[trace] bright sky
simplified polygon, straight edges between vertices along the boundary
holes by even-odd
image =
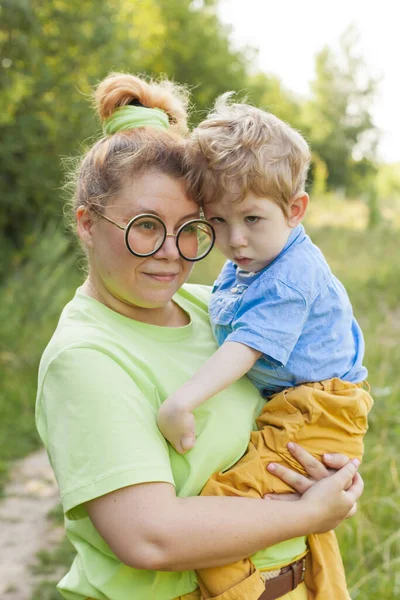
[[[259,49],[258,63],[256,67],[265,72],[278,75],[285,86],[296,93],[307,95],[309,91],[309,83],[314,77],[314,56],[326,45],[335,48],[341,35],[349,24],[354,24],[359,34],[359,50],[371,75],[379,78],[378,93],[372,110],[375,124],[381,129],[380,158],[385,161],[400,161],[400,51],[399,18],[400,6],[397,0],[336,0],[332,2],[321,0],[220,0],[220,14],[222,21],[233,26],[232,41],[239,47],[247,43]]]

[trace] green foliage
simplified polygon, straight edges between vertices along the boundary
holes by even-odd
[[[106,1],[95,5],[74,0],[30,4],[23,0],[15,2],[1,1],[0,55],[8,57],[13,63],[6,71],[2,68],[0,98],[5,116],[0,124],[2,143],[0,152],[1,176],[0,183],[2,191],[0,218],[0,230],[5,236],[7,242],[2,249],[9,260],[15,249],[20,249],[37,222],[46,222],[50,217],[61,217],[62,209],[58,191],[60,184],[60,156],[75,151],[79,142],[94,131],[93,115],[81,98],[83,92],[87,93],[106,54],[105,46],[112,41],[111,17]]]
[[[180,83],[189,85],[192,92],[192,98],[197,110],[194,122],[200,121],[205,115],[205,111],[209,109],[218,95],[229,90],[240,90],[246,83],[248,61],[247,56],[233,50],[229,41],[229,29],[221,24],[215,12],[216,2],[208,1],[204,7],[190,0],[158,0],[157,4],[163,21],[166,26],[166,34],[158,49],[158,53],[151,70],[156,73],[165,73]]]
[[[381,220],[381,216],[379,208],[379,202],[377,190],[375,184],[372,184],[369,189],[367,199],[369,210],[369,219],[368,224],[371,229],[377,226]]]
[[[326,46],[316,57],[316,75],[312,85],[313,97],[303,106],[303,117],[304,127],[314,151],[326,164],[328,170],[327,189],[348,188],[353,182],[353,174],[358,161],[363,158],[368,160],[363,163],[364,171],[368,163],[373,168],[372,160],[374,160],[377,141],[377,132],[371,117],[371,106],[377,83],[368,75],[363,59],[356,52],[357,35],[352,26],[341,36],[339,54]]]
[[[189,0],[100,0],[95,3],[67,0],[31,3],[26,0],[0,0],[0,55],[5,58],[0,67],[0,102],[3,108],[0,118],[0,132],[2,143],[0,150],[0,183],[1,191],[0,232],[3,238],[1,249],[4,259],[0,267],[0,279],[4,276],[8,262],[20,251],[35,222],[62,218],[62,204],[59,191],[62,181],[60,157],[80,153],[80,144],[93,137],[98,129],[93,112],[86,101],[94,84],[112,70],[147,73],[155,76],[165,73],[192,88],[194,101],[200,111],[208,108],[216,96],[227,89],[240,89],[246,81],[246,58],[230,48],[228,32],[217,19],[213,1],[196,8],[197,3]]]
[[[378,170],[376,183],[379,196],[385,200],[391,200],[400,199],[400,163],[394,163],[390,164],[384,164],[379,166]]]
[[[202,119],[219,94],[231,89],[248,96],[252,102],[274,112],[307,135],[314,152],[312,176],[320,193],[325,186],[362,188],[365,171],[372,163],[375,135],[369,109],[375,83],[366,75],[362,60],[355,55],[353,35],[348,31],[342,39],[342,57],[338,57],[327,47],[317,58],[313,98],[307,104],[284,87],[278,78],[252,72],[251,66],[255,51],[250,48],[238,53],[231,45],[229,28],[220,23],[216,10],[219,0],[103,0],[93,3],[76,0],[52,0],[35,4],[26,0],[0,0],[0,103],[3,108],[0,118],[0,132],[2,143],[0,150],[0,225],[2,261],[0,265],[0,280],[4,277],[10,262],[19,261],[19,254],[36,223],[62,218],[62,203],[59,192],[62,182],[60,157],[80,154],[81,147],[98,135],[98,125],[87,101],[94,85],[112,70],[142,73],[156,76],[164,74],[190,87],[195,110],[192,114],[193,125]],[[365,159],[363,164],[353,157],[355,148]]]
[[[249,77],[248,83],[248,87],[250,98],[253,104],[273,113],[281,119],[289,123],[292,127],[301,129],[303,125],[300,116],[301,101],[289,90],[285,88],[280,80],[275,76],[268,76],[263,73],[258,73]]]
[[[8,467],[11,461],[24,456],[40,445],[34,425],[34,409],[38,366],[41,354],[56,325],[61,307],[71,297],[78,278],[73,267],[75,256],[62,231],[53,227],[43,229],[36,228],[27,242],[24,261],[0,288],[0,369],[1,374],[0,401],[0,490],[5,481]]]

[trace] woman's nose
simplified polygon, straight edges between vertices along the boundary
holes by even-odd
[[[154,256],[161,258],[166,258],[169,260],[176,260],[180,258],[180,255],[177,247],[175,234],[167,234],[167,235],[160,249],[156,252]]]

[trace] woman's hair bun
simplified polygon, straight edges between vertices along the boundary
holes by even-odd
[[[133,75],[120,73],[112,73],[97,85],[94,95],[95,103],[100,120],[103,121],[112,115],[116,108],[131,104],[135,102],[149,108],[158,108],[164,111],[168,115],[171,125],[175,126],[177,130],[183,133],[187,131],[187,117],[188,93],[186,89],[166,79],[158,81],[147,80]]]

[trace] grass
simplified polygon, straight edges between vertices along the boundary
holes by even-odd
[[[394,575],[400,572],[400,482],[398,473],[400,422],[398,407],[400,403],[400,375],[398,369],[400,361],[400,315],[398,301],[399,297],[400,263],[397,259],[398,249],[398,230],[383,227],[371,232],[323,227],[311,233],[314,240],[323,250],[329,261],[333,270],[345,285],[353,304],[355,313],[363,329],[366,341],[366,362],[375,405],[370,417],[370,428],[366,440],[366,450],[361,472],[365,481],[366,489],[361,501],[357,517],[339,527],[339,539],[348,577],[352,598],[366,600],[377,598],[390,600],[400,597],[400,578]]]
[[[46,551],[39,552],[36,558],[36,563],[32,568],[33,572],[41,580],[36,587],[33,592],[31,600],[60,600],[63,598],[56,588],[58,581],[63,575],[67,571],[67,567],[71,564],[75,556],[75,551],[69,540],[65,537],[56,549],[52,552]]]
[[[7,479],[7,474],[10,464],[16,459],[24,456],[40,446],[40,441],[36,432],[34,421],[34,409],[38,366],[41,354],[56,325],[61,308],[71,296],[78,277],[74,269],[75,255],[60,229],[48,228],[46,230],[36,231],[27,242],[25,253],[18,268],[14,269],[4,283],[0,285],[0,370],[1,376],[0,399],[0,493]]]
[[[322,249],[335,273],[346,286],[366,339],[366,362],[375,403],[370,420],[370,430],[366,439],[366,452],[361,471],[366,485],[357,516],[341,525],[338,532],[353,600],[392,600],[400,597],[400,485],[399,460],[400,418],[399,414],[400,398],[400,300],[399,228],[382,223],[376,230],[368,231],[359,226],[360,221],[357,210],[351,205],[351,218],[338,220],[330,217],[327,210],[319,220],[317,206],[309,216],[307,228],[312,238]],[[79,278],[72,266],[74,258],[59,231],[47,231],[30,260],[16,271],[0,289],[0,328],[3,333],[0,349],[0,367],[3,379],[0,395],[0,484],[5,481],[7,469],[12,460],[28,453],[39,444],[34,425],[33,414],[37,367],[40,355],[54,328],[61,307],[71,296]],[[46,582],[36,591],[32,600],[61,600],[49,573],[71,562],[72,549],[65,543],[58,552],[39,556],[39,564]],[[191,280],[211,283],[224,260],[215,253],[196,267]]]

